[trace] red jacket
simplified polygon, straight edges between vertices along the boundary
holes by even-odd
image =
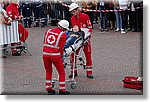
[[[17,4],[10,3],[6,8],[7,14],[10,18],[11,17],[12,20],[17,19],[19,19],[19,15],[20,16],[18,8],[19,8],[19,5]]]
[[[45,54],[54,56],[57,55],[55,56],[59,55],[63,55],[64,50],[64,46],[66,42],[66,34],[59,28],[54,28],[52,29],[47,31],[47,32],[44,38],[44,41],[43,54]]]
[[[80,13],[79,16],[79,18],[78,18],[74,16],[71,17],[71,20],[72,26],[77,25],[81,28],[89,28],[89,32],[93,33],[92,32],[92,25],[88,15],[83,13]]]

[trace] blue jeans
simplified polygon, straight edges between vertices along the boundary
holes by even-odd
[[[121,12],[115,12],[116,18],[116,28],[117,28],[121,29],[122,27],[122,21]],[[117,10],[115,7],[114,10]]]
[[[64,48],[68,48],[69,46],[74,44],[74,43],[77,38],[78,37],[69,37],[66,42]]]
[[[105,29],[109,28],[108,27],[106,14],[105,12],[100,12],[100,23],[101,29],[104,29],[104,23],[105,25]],[[104,10],[105,8],[100,6],[100,10]]]

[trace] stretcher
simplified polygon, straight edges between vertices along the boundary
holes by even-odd
[[[71,54],[83,45],[87,42],[91,33],[87,31],[90,30],[86,28],[82,28],[80,29],[84,32],[84,36],[80,36],[74,43],[74,44],[63,50],[65,50],[65,56],[67,56]]]
[[[0,40],[0,45],[8,44],[13,43],[18,43],[19,41],[18,25],[18,21],[14,21],[16,20],[12,21],[12,25],[10,26],[9,26],[5,24],[0,24],[0,37],[1,35]]]
[[[65,52],[63,57],[64,65],[65,69],[69,68],[70,69],[72,68],[73,73],[73,77],[69,80],[66,80],[66,82],[72,82],[71,84],[71,88],[74,89],[76,88],[76,80],[74,76],[75,73],[74,72],[76,66],[78,69],[84,69],[86,68],[86,64],[83,57],[83,53],[84,43],[85,45],[88,41],[91,34],[92,33],[88,32],[90,30],[86,28],[82,28],[80,29],[84,32],[84,36],[79,36],[81,37],[77,38],[73,45],[70,45],[68,48],[64,49],[64,53]],[[53,88],[56,80],[57,82],[59,78],[59,77],[58,75],[58,78],[53,78],[52,83]],[[73,54],[73,63],[70,63],[71,58],[71,54]],[[78,49],[80,49],[79,54],[78,52],[78,56],[76,53]]]
[[[17,20],[13,20],[11,24],[11,26],[7,25],[3,23],[4,24],[0,24],[0,47],[1,45],[0,50],[2,50],[2,56],[5,56],[5,58],[8,53],[8,49],[13,48],[20,47],[20,49],[19,53],[26,52],[24,53],[28,52],[31,56],[31,53],[28,51],[26,42],[22,42],[22,43],[20,42],[20,35],[18,31],[18,22]],[[21,44],[20,45],[12,46],[11,47],[11,43],[17,43],[21,43]]]

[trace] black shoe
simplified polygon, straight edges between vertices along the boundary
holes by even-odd
[[[24,25],[25,28],[27,28],[27,25]]]
[[[92,75],[87,75],[87,78],[92,79],[95,77]]]
[[[76,73],[74,73],[74,78],[78,76],[78,74]],[[71,74],[70,73],[69,78],[72,78],[73,76],[73,74]]]
[[[136,29],[132,29],[132,32],[136,32],[137,30]]]
[[[48,90],[48,95],[52,95],[55,94],[55,90],[50,90],[49,92]]]
[[[41,28],[45,27],[44,23],[43,25],[42,23]]]
[[[2,55],[3,58],[7,58],[6,55]]]
[[[62,95],[70,95],[70,92],[68,91],[64,91],[66,92],[59,91],[59,94]]]
[[[138,28],[136,32],[141,32],[140,28],[139,30]]]

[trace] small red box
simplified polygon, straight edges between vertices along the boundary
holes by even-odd
[[[131,76],[128,76],[124,77],[123,83],[124,81],[123,86],[126,88],[128,88],[142,90],[143,88],[143,81],[142,79],[141,81],[142,77],[135,77]]]

